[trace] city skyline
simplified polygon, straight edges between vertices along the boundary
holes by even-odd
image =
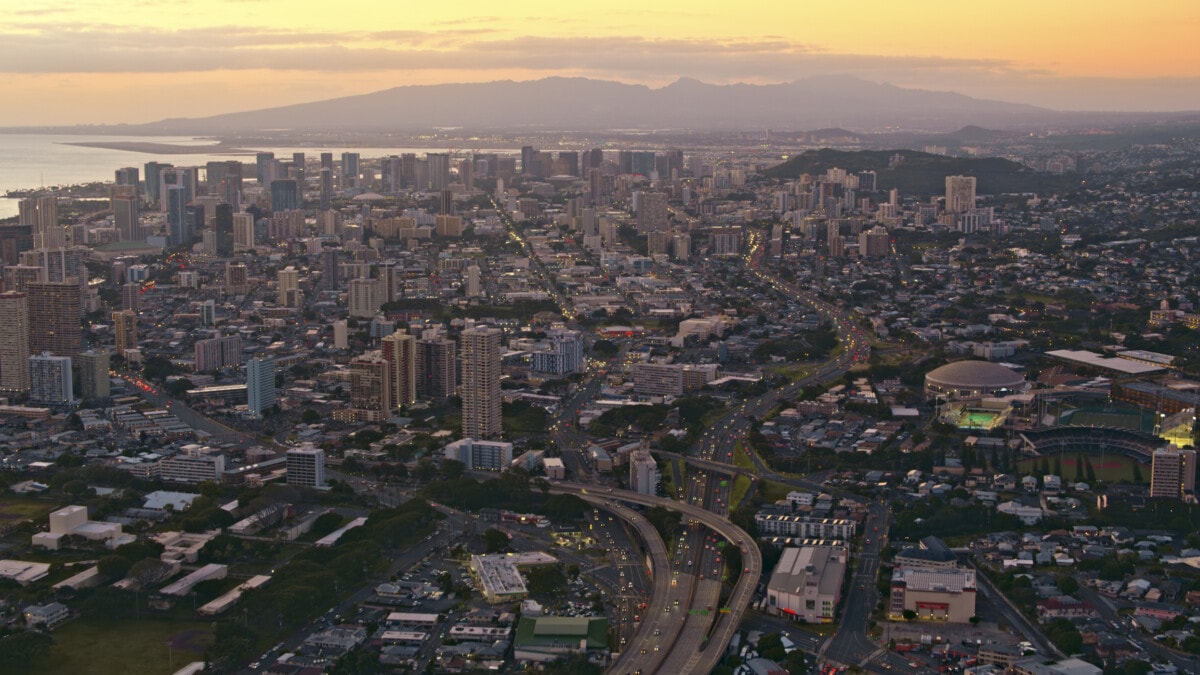
[[[1090,3],[1085,14],[1072,4],[1007,3],[1002,9],[947,2],[922,2],[919,10],[869,2],[852,14],[833,6],[780,8],[754,13],[735,6],[661,5],[650,11],[611,14],[592,4],[564,6],[539,3],[523,6],[521,15],[497,15],[493,5],[412,6],[393,21],[389,5],[369,2],[351,14],[334,5],[227,0],[192,9],[184,27],[170,4],[146,2],[137,12],[114,14],[108,2],[61,2],[49,7],[13,9],[0,33],[0,67],[6,74],[10,99],[25,102],[0,113],[0,125],[143,123],[171,117],[193,117],[327,99],[407,85],[537,79],[548,76],[581,76],[661,87],[683,76],[714,83],[778,83],[820,74],[845,75],[901,86],[945,91],[1066,110],[1200,110],[1200,59],[1189,38],[1200,21],[1200,7],[1184,2],[1157,3],[1153,12],[1131,13],[1115,2]]]

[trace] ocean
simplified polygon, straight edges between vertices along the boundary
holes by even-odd
[[[90,142],[143,142],[180,145],[209,145],[214,141],[189,137],[88,135],[82,134],[24,134],[0,133],[0,195],[13,190],[72,185],[101,181],[113,181],[115,169],[128,166],[141,168],[148,161],[164,161],[180,166],[202,166],[209,161],[237,159],[253,164],[255,151],[271,151],[277,158],[289,160],[293,152],[305,152],[309,158],[315,158],[322,152],[333,152],[337,160],[342,152],[359,152],[364,159],[408,152],[447,152],[449,148],[319,147],[273,147],[251,148],[248,155],[230,153],[160,154],[75,146],[67,143]],[[0,219],[18,214],[18,200],[0,198]],[[514,149],[481,149],[480,152],[515,153]]]

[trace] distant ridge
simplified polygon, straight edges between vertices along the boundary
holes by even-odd
[[[398,87],[369,94],[192,119],[171,119],[149,124],[123,127],[129,132],[210,134],[287,129],[295,130],[398,131],[443,127],[465,127],[475,129],[511,129],[534,128],[570,130],[605,129],[716,130],[758,128],[789,129],[821,129],[821,135],[847,131],[839,127],[866,129],[894,127],[931,132],[948,132],[972,123],[1010,128],[1058,120],[1061,113],[1033,106],[978,99],[956,93],[909,89],[843,76],[817,76],[783,84],[761,85],[744,84],[712,85],[686,77],[659,89],[594,79],[554,77],[529,81],[502,81],[474,84],[447,84]]]
[[[951,157],[910,150],[844,151],[825,148],[804,152],[764,171],[765,176],[777,178],[796,178],[804,172],[814,176],[836,167],[855,173],[862,171],[876,171],[877,190],[897,188],[903,193],[918,194],[936,194],[944,191],[945,176],[966,175],[977,177],[977,192],[983,194],[1038,192],[1043,193],[1060,190],[1072,184],[1072,178],[1039,172],[1007,159],[994,157],[984,158]]]

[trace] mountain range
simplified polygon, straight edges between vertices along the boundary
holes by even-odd
[[[268,130],[399,131],[456,127],[484,130],[682,130],[799,129],[825,127],[860,129],[900,128],[917,131],[946,132],[971,124],[1008,128],[1064,122],[1066,113],[1026,105],[979,99],[956,93],[910,89],[843,76],[817,76],[782,84],[709,84],[686,78],[660,88],[593,79],[553,77],[529,81],[501,81],[473,84],[445,84],[398,87],[368,94],[198,118],[171,119],[124,128],[145,133],[218,134]]]

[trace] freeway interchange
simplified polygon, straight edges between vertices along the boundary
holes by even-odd
[[[839,340],[839,351],[804,377],[739,405],[715,422],[682,459],[692,465],[691,480],[677,486],[678,494],[665,498],[585,483],[555,482],[550,491],[577,495],[593,505],[602,507],[630,523],[644,542],[654,589],[634,633],[609,670],[614,673],[708,673],[721,661],[750,604],[762,575],[762,556],[753,538],[728,520],[731,482],[721,478],[741,470],[732,466],[734,454],[755,421],[772,412],[780,402],[798,395],[804,387],[834,379],[870,357],[870,347],[864,334],[845,311],[764,270],[762,237],[753,237],[745,259],[747,269],[776,293],[808,306],[832,324]],[[863,544],[843,606],[843,620],[835,636],[821,647],[829,659],[848,665],[867,666],[880,652],[866,635],[868,618],[876,602],[875,580],[882,543],[886,538],[889,512],[884,504],[871,503],[869,523],[878,533]],[[548,429],[572,475],[590,480],[592,475],[581,453],[588,437],[574,425],[574,413],[598,393],[604,371],[594,363],[587,379],[560,408]],[[653,526],[626,507],[627,503],[663,507],[681,513],[687,526],[674,542],[662,542]],[[545,273],[541,260],[503,209],[499,209],[511,239],[528,253],[546,290],[568,320],[574,322],[574,311]],[[723,567],[722,550],[731,544],[740,550],[743,562],[731,594],[720,608]],[[768,478],[808,489],[825,489],[812,481],[782,476],[771,470],[753,453],[748,453],[755,465],[753,479]],[[668,555],[667,544],[675,547],[674,556]]]

